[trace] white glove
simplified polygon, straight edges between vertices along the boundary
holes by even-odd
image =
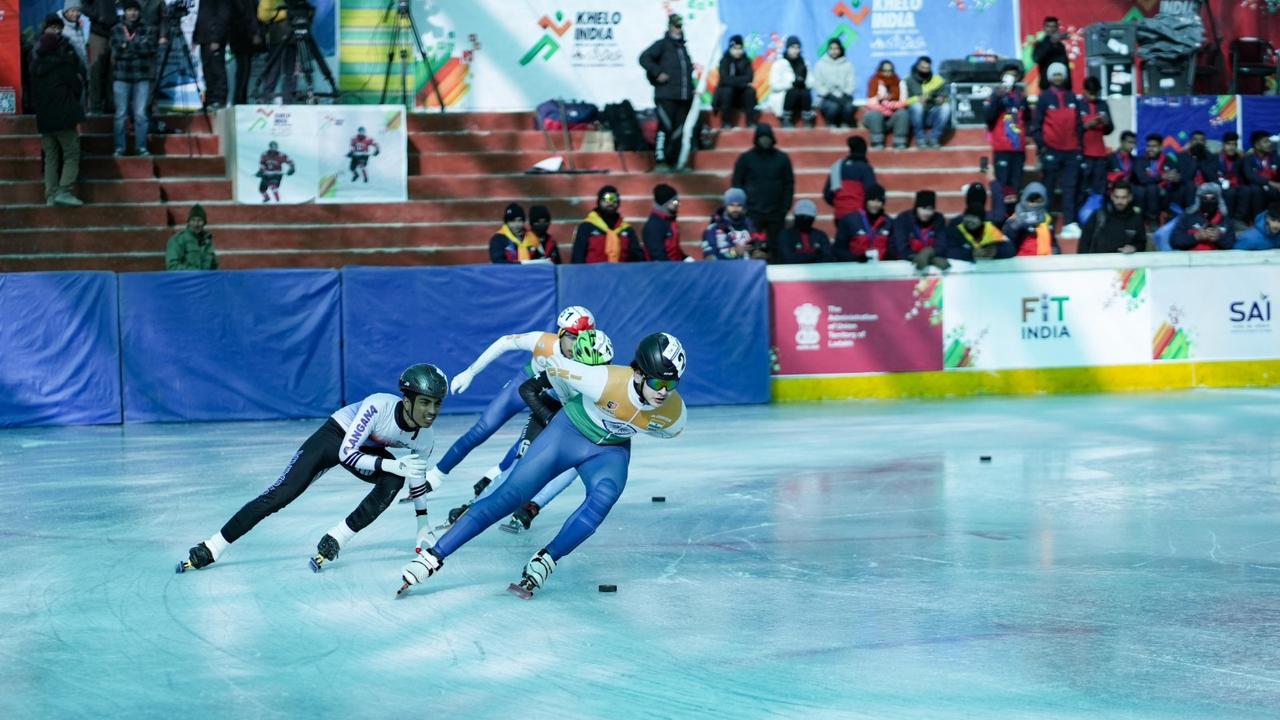
[[[456,375],[452,381],[451,386],[452,393],[456,394],[460,394],[466,391],[474,377],[469,371],[466,370]]]
[[[428,515],[424,513],[416,516],[417,524],[417,537],[415,551],[420,554],[425,550],[435,546],[438,539],[432,530]]]
[[[418,454],[411,454],[394,460],[383,460],[382,470],[407,478],[420,478],[425,475],[429,467],[427,462],[419,458]]]

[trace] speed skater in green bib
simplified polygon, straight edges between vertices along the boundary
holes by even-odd
[[[533,441],[574,393],[564,382],[553,382],[545,370],[520,385],[519,393],[532,412],[515,446],[516,452],[512,462],[518,462]],[[518,510],[507,523],[501,526],[503,530],[515,533],[528,529],[540,510],[569,486],[578,476],[577,471],[571,468],[561,473]],[[572,359],[585,365],[596,366],[611,363],[614,357],[613,345],[610,339],[602,330],[585,330],[578,335],[573,347]],[[447,525],[437,526],[437,530],[449,528],[477,500],[492,494],[506,481],[511,472],[509,466],[477,497],[450,511]]]
[[[673,438],[683,430],[688,413],[676,388],[686,368],[686,354],[680,342],[668,333],[655,333],[641,340],[630,367],[614,365],[589,366],[567,359],[557,358],[547,364],[547,373],[553,383],[562,383],[573,394],[529,448],[500,489],[476,503],[432,546],[424,548],[403,568],[401,593],[412,585],[419,584],[442,568],[445,558],[493,524],[515,511],[561,472],[576,468],[586,487],[586,497],[549,544],[534,555],[510,590],[526,599],[543,586],[559,561],[594,533],[619,498],[627,482],[631,437],[640,433],[662,438]]]
[[[550,359],[569,359],[578,333],[595,327],[594,315],[582,306],[568,306],[557,316],[557,333],[533,332],[503,336],[495,341],[466,369],[455,377],[449,387],[454,394],[464,393],[476,375],[504,353],[512,351],[528,351],[531,358],[490,402],[477,422],[457,439],[436,465],[428,470],[425,485],[410,488],[410,497],[417,505],[424,494],[439,488],[451,471],[475,448],[484,442],[526,406],[518,392],[521,384],[541,371]],[[488,472],[476,486],[476,495],[513,460],[516,450],[513,445],[503,463]],[[426,509],[418,509],[418,548],[422,546],[430,528],[426,520]]]

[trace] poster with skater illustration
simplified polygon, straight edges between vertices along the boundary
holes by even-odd
[[[256,204],[298,204],[315,200],[317,168],[314,108],[299,106],[264,106],[236,106],[235,111],[235,148],[234,195],[237,202]]]
[[[401,202],[407,201],[407,143],[405,109],[401,106],[343,106],[315,108],[318,125],[319,167],[315,195],[319,203]]]

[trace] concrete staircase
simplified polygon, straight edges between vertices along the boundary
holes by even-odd
[[[204,204],[223,268],[282,267],[339,267],[344,265],[453,264],[487,262],[487,243],[508,201],[548,205],[566,262],[575,224],[594,206],[597,188],[608,183],[620,188],[625,215],[640,224],[648,216],[654,184],[667,181],[682,193],[681,230],[689,252],[697,256],[697,239],[727,186],[735,159],[752,143],[752,130],[741,128],[720,132],[716,149],[696,154],[694,173],[654,175],[649,154],[590,151],[598,138],[588,133],[573,133],[575,167],[608,170],[605,174],[526,175],[523,171],[552,154],[564,154],[563,134],[534,131],[532,113],[412,114],[409,125],[409,203],[334,205],[236,205],[220,140],[202,116],[164,118],[182,134],[152,135],[148,144],[153,157],[111,157],[110,117],[94,116],[81,125],[83,158],[79,196],[88,203],[82,208],[47,207],[44,203],[39,139],[32,116],[0,116],[0,271],[99,269],[133,271],[162,269],[166,241],[183,223],[192,202]],[[942,150],[873,151],[870,159],[887,191],[890,212],[909,208],[916,189],[936,189],[941,211],[950,215],[963,208],[962,184],[982,179],[978,162],[988,151],[983,131],[964,129]],[[791,156],[797,177],[797,197],[815,199],[824,215],[818,223],[829,230],[833,220],[820,194],[831,164],[845,154],[846,129],[780,129],[774,124],[779,146]]]

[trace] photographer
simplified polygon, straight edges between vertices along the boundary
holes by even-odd
[[[206,102],[209,110],[218,110],[226,105],[228,92],[225,57],[227,40],[232,13],[233,0],[202,0],[199,5],[192,39],[200,48],[200,55],[206,89]]]
[[[290,42],[297,26],[308,27],[313,7],[305,0],[258,0],[257,18],[265,27],[268,50],[272,51],[280,45],[285,44],[280,62],[269,64],[262,78],[261,85],[266,91],[257,101],[279,100],[285,104],[293,102],[296,98],[297,75],[296,71],[298,50],[296,44]],[[283,73],[283,95],[276,92],[277,79]]]

